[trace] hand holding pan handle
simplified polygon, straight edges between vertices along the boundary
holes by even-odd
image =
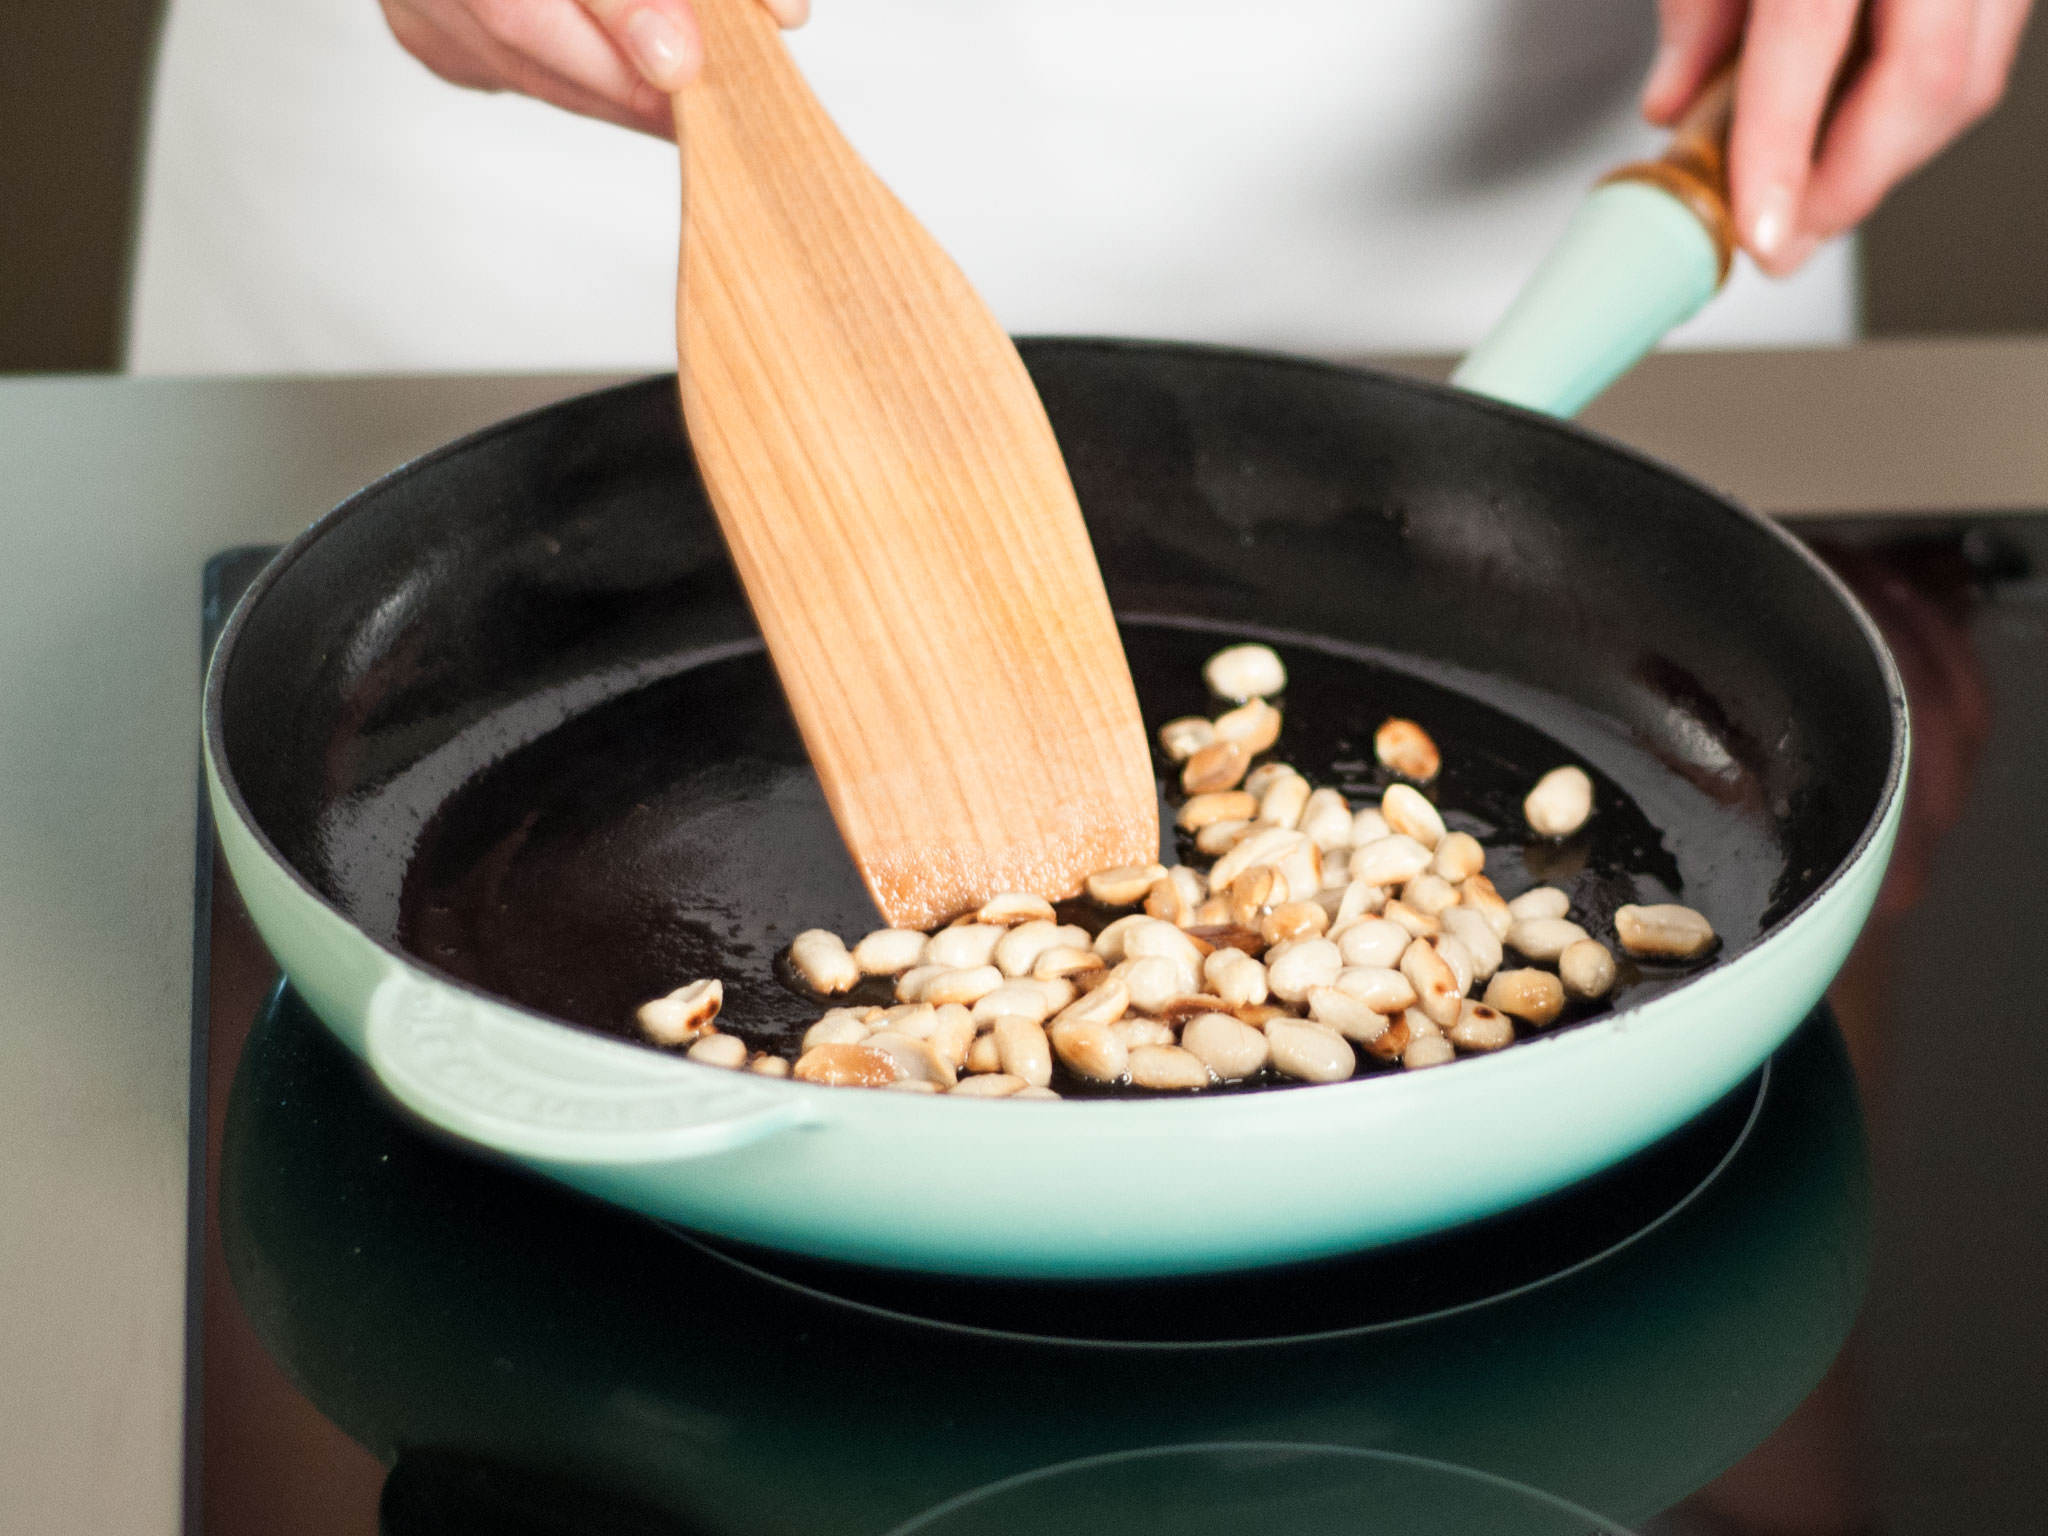
[[[557,1164],[608,1164],[668,1162],[732,1150],[804,1120],[803,1096],[729,1070],[695,1064],[523,1015],[483,997],[395,966],[370,998],[366,1044],[367,1061],[387,1090],[410,1110],[448,1132],[520,1159]]]
[[[1731,60],[1704,86],[1679,124],[1662,158],[1621,167],[1602,179],[1503,315],[1460,364],[1450,382],[1477,393],[1557,416],[1572,417],[1652,348],[1668,331],[1697,312],[1726,280],[1736,243],[1727,190],[1726,145],[1732,111],[1735,63]]]

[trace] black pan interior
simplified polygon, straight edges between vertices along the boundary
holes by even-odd
[[[1387,376],[1241,352],[1113,342],[1041,341],[1023,345],[1086,511],[1151,724],[1209,706],[1197,674],[1202,657],[1228,638],[1268,637],[1291,666],[1281,756],[1355,796],[1386,781],[1371,759],[1370,732],[1389,713],[1422,719],[1446,752],[1438,799],[1489,846],[1489,871],[1507,894],[1545,879],[1568,887],[1598,936],[1620,901],[1682,899],[1710,916],[1729,958],[1815,893],[1863,839],[1897,769],[1899,711],[1888,665],[1839,587],[1784,536],[1699,486],[1576,429]],[[585,1027],[624,1031],[637,1003],[701,974],[728,977],[727,1019],[761,1044],[787,1043],[818,1008],[773,980],[770,957],[802,927],[859,933],[878,921],[835,835],[692,470],[670,379],[653,379],[551,408],[443,450],[363,492],[286,551],[231,624],[210,696],[210,727],[250,819],[312,887],[372,935],[457,978]],[[1560,847],[1525,843],[1516,808],[1535,774],[1568,760],[1590,767],[1603,809],[1586,833]],[[1649,997],[1681,977],[1628,971],[1626,1001]]]

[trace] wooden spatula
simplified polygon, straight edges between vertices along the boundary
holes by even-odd
[[[678,304],[682,405],[698,466],[837,823],[880,908],[892,925],[929,926],[1010,888],[1059,898],[1099,867],[1152,861],[1158,853],[1157,798],[1137,699],[1076,498],[1041,404],[1014,347],[956,267],[841,137],[805,84],[759,0],[695,0],[706,57],[701,77],[675,98],[685,203]]]

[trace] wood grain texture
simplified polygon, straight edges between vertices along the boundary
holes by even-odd
[[[1157,802],[1144,727],[1091,545],[1050,426],[1014,347],[955,266],[842,139],[804,83],[758,0],[698,0],[706,68],[675,101],[686,191],[678,311],[683,410],[699,468],[842,835],[887,919],[926,927],[1007,888],[1063,897],[1092,869],[1156,856]]]

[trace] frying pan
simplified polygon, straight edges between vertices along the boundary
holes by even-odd
[[[1390,712],[1423,718],[1446,749],[1439,795],[1488,846],[1501,889],[1560,882],[1600,937],[1621,901],[1679,899],[1704,911],[1723,939],[1713,963],[1684,972],[1628,967],[1616,1009],[1488,1057],[1312,1088],[1020,1105],[832,1089],[705,1068],[618,1038],[635,1004],[699,974],[728,976],[727,1022],[759,1039],[789,1039],[817,1009],[767,978],[773,954],[802,927],[857,933],[876,923],[809,773],[679,434],[672,379],[654,379],[557,405],[454,444],[369,487],[299,537],[249,590],[223,634],[206,685],[205,763],[224,853],[260,932],[307,1001],[394,1097],[435,1127],[601,1198],[725,1237],[862,1262],[959,1273],[1111,1276],[1212,1270],[1311,1257],[1446,1227],[1521,1202],[1612,1163],[1707,1107],[1761,1062],[1825,990],[1873,902],[1900,815],[1907,733],[1900,681],[1872,626],[1828,571],[1774,525],[1679,475],[1566,423],[1380,373],[1247,352],[1098,340],[1024,345],[1087,516],[1151,724],[1200,705],[1199,659],[1229,638],[1266,637],[1291,663],[1283,752],[1313,778],[1371,791],[1370,731]],[[1514,806],[1537,772],[1567,760],[1590,769],[1601,810],[1571,844],[1522,845]]]

